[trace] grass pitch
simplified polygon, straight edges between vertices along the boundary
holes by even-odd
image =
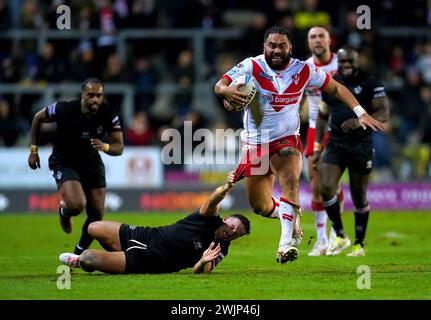
[[[73,270],[70,290],[57,288],[58,255],[62,252],[71,252],[78,239],[84,215],[74,218],[74,231],[69,236],[61,231],[56,214],[0,215],[0,299],[79,299],[212,300],[244,300],[345,299],[431,299],[431,214],[423,212],[371,212],[366,241],[366,256],[357,258],[341,256],[333,257],[307,257],[308,253],[315,241],[309,237],[315,236],[312,214],[305,213],[302,220],[304,239],[300,247],[300,255],[297,261],[283,265],[276,264],[275,258],[280,232],[280,222],[248,214],[252,224],[251,234],[233,242],[228,256],[211,274],[193,275],[191,268],[176,274],[154,275],[106,275],[98,272],[86,273],[81,270]],[[158,226],[175,222],[186,214],[112,213],[106,215],[105,220],[113,220],[138,225]],[[360,265],[368,266],[370,270],[370,289],[359,289],[357,283],[360,276],[356,271]],[[353,214],[343,214],[345,229],[349,237],[354,240]],[[92,248],[101,247],[94,242]],[[358,283],[364,283],[360,278]]]

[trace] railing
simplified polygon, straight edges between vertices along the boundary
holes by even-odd
[[[244,32],[240,29],[173,29],[124,29],[119,31],[113,36],[117,52],[120,59],[125,63],[127,50],[126,41],[132,39],[179,39],[183,38],[192,40],[192,49],[194,53],[194,70],[196,82],[202,81],[204,76],[202,67],[205,63],[205,39],[231,39],[240,38]],[[75,30],[11,30],[0,33],[0,38],[17,40],[26,39],[36,39],[38,51],[40,53],[44,43],[50,39],[73,40],[79,40],[106,36],[101,31],[95,30],[86,31],[86,32]]]
[[[26,94],[39,94],[42,96],[40,108],[47,106],[51,103],[56,100],[56,94],[74,94],[78,97],[81,90],[81,83],[51,84],[44,85],[35,85],[27,86],[12,84],[0,84],[0,95],[5,94],[13,94],[17,95]],[[123,94],[123,100],[121,108],[121,115],[125,124],[130,126],[134,112],[134,102],[135,86],[128,84],[105,84],[105,91],[109,94]]]
[[[212,89],[212,85],[206,82],[204,78],[205,52],[205,41],[208,39],[234,39],[243,36],[243,31],[239,29],[177,29],[173,30],[167,29],[125,29],[116,33],[113,37],[119,59],[124,63],[127,58],[127,41],[141,39],[187,39],[191,40],[194,57],[194,75],[195,83],[193,87],[193,100],[198,102],[197,108],[208,115],[215,111],[206,104],[211,101]],[[73,40],[94,39],[105,35],[97,30],[92,30],[85,32],[74,30],[10,30],[0,33],[0,39],[10,39],[17,41],[24,39],[34,39],[37,43],[37,51],[41,52],[44,43],[51,39]],[[80,84],[74,83],[72,84],[51,84],[42,86],[38,85],[25,86],[18,84],[0,84],[0,94],[4,94],[11,93],[16,94],[37,93],[42,95],[44,104],[46,105],[52,102],[56,93],[80,93]],[[132,119],[134,111],[133,103],[134,99],[135,89],[133,84],[106,84],[106,94],[124,94],[123,104],[121,105],[123,119],[128,126]],[[170,94],[175,93],[182,89],[177,84],[171,84],[161,83],[155,90],[162,88],[163,92]]]

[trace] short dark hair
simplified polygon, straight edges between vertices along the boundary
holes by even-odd
[[[100,84],[104,89],[104,86],[101,80],[97,78],[93,77],[92,77],[85,79],[81,87],[81,90],[85,90],[83,89],[85,88],[87,84]]]
[[[265,43],[267,39],[270,34],[281,34],[287,36],[287,37],[290,43],[291,41],[292,35],[288,29],[282,26],[276,26],[278,25],[268,28],[265,32],[264,37],[264,41]]]
[[[249,219],[244,216],[240,214],[232,214],[231,217],[239,219],[245,228],[246,234],[249,234],[250,232],[250,223]]]

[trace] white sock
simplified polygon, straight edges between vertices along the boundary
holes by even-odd
[[[280,203],[279,199],[278,199],[273,196],[272,195],[273,205],[274,203],[274,208],[273,212],[266,216],[267,218],[278,219],[279,217]]]
[[[329,238],[331,242],[336,236],[337,236],[335,231],[333,227],[330,228],[330,233]]]
[[[327,215],[325,210],[321,210],[319,211],[314,211],[314,217],[315,227],[317,234],[317,242],[322,243],[327,243],[328,239],[327,238],[326,225]]]
[[[285,198],[280,198],[279,213],[279,217],[281,225],[281,236],[279,244],[279,248],[284,248],[290,246],[291,241],[297,214],[292,204],[290,204]]]

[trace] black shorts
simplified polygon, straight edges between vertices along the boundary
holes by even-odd
[[[154,273],[150,257],[147,250],[147,246],[149,234],[149,228],[143,227],[132,226],[125,224],[121,224],[119,232],[120,243],[121,245],[121,250],[125,252],[126,262],[126,266],[125,273],[129,274],[144,273]]]
[[[325,150],[322,156],[322,162],[332,164],[339,166],[343,170],[347,167],[349,171],[364,175],[369,174],[372,170],[372,162],[374,150],[372,142],[348,143],[350,142],[335,142],[329,139]]]
[[[105,169],[104,165],[102,161],[95,161],[89,164],[87,167],[68,164],[62,161],[57,157],[55,155],[51,155],[49,159],[49,167],[53,172],[53,176],[56,182],[58,188],[60,188],[61,184],[66,181],[73,180],[79,181],[84,189],[106,188]]]

